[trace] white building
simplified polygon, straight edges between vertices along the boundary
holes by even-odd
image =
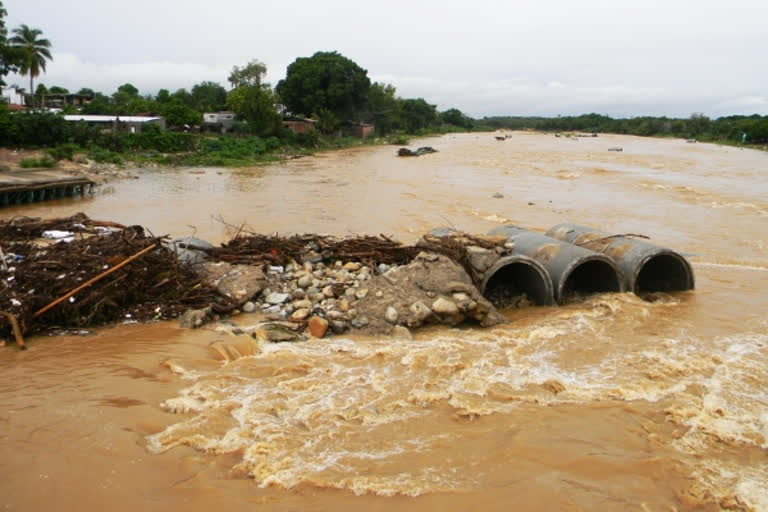
[[[15,88],[11,87],[2,87],[2,101],[10,105],[17,105],[24,106],[25,104],[24,94],[18,92]]]
[[[232,128],[235,118],[235,113],[230,111],[221,111],[210,113],[206,112],[203,116],[203,125],[208,128],[223,131],[221,132],[228,131]]]

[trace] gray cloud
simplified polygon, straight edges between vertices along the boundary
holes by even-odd
[[[768,69],[761,65],[768,38],[763,24],[768,17],[768,2],[737,0],[727,3],[699,0],[653,0],[620,2],[599,0],[523,2],[479,0],[472,2],[445,1],[361,3],[348,0],[275,2],[184,0],[136,0],[124,3],[90,0],[70,0],[65,7],[51,0],[5,1],[11,27],[23,22],[42,29],[54,44],[54,57],[41,81],[74,89],[86,86],[109,93],[128,81],[145,93],[187,87],[205,79],[224,83],[231,67],[257,57],[267,64],[271,83],[283,78],[287,65],[299,56],[307,56],[318,50],[337,50],[367,69],[372,79],[394,84],[403,97],[423,97],[443,109],[456,107],[472,115],[551,115],[595,112],[618,116],[653,115],[686,116],[695,111],[714,116],[738,113],[768,113]],[[25,83],[24,79],[11,77],[11,82]]]

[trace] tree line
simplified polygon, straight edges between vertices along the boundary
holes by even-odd
[[[274,87],[263,81],[268,68],[258,60],[253,60],[242,66],[234,66],[228,78],[229,88],[212,81],[206,81],[172,92],[161,88],[156,95],[142,95],[132,83],[120,85],[114,93],[107,95],[89,88],[82,88],[74,93],[93,99],[79,109],[71,106],[65,107],[64,113],[115,115],[161,115],[173,127],[201,125],[204,112],[233,111],[237,117],[235,133],[262,136],[280,136],[283,117],[290,116],[316,119],[319,132],[331,135],[346,123],[372,123],[378,135],[382,136],[398,132],[418,133],[435,130],[445,124],[470,131],[475,124],[471,118],[455,108],[442,112],[422,98],[400,98],[394,86],[370,81],[366,70],[338,52],[317,52],[313,56],[297,58],[289,67],[285,78]],[[70,94],[66,88],[55,86],[48,88],[40,82],[32,96],[34,104],[40,104],[48,94]]]
[[[551,118],[538,117],[497,116],[484,118],[477,123],[496,129],[523,130],[527,129],[554,132],[578,131],[582,132],[628,134],[643,136],[662,136],[677,137],[704,141],[730,143],[763,144],[768,143],[768,116],[752,115],[733,115],[712,119],[700,113],[694,113],[689,118],[646,117],[622,118],[617,119],[594,113],[577,116],[567,116]]]

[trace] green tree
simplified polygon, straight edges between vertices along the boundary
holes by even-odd
[[[50,93],[49,89],[42,83],[39,83],[34,93],[37,98],[41,97]]]
[[[276,108],[277,97],[271,87],[257,86],[239,86],[227,95],[227,107],[237,114],[238,118],[247,122],[251,132],[261,136],[273,135],[278,133],[281,126],[281,117]]]
[[[267,68],[265,64],[258,60],[254,59],[241,68],[237,66],[234,66],[228,78],[229,81],[233,90],[243,86],[250,86],[261,87],[263,78],[266,74]]]
[[[52,56],[50,52],[51,44],[49,40],[44,38],[40,38],[42,31],[38,29],[33,29],[23,24],[13,30],[14,36],[9,41],[17,50],[21,58],[19,68],[22,75],[28,74],[30,78],[30,91],[34,91],[34,79],[39,75],[41,71],[45,72],[46,66],[46,60],[52,60]]]
[[[117,91],[112,96],[112,100],[116,107],[120,108],[124,108],[132,101],[140,97],[138,89],[129,82],[118,87]]]
[[[95,96],[96,92],[92,89],[83,87],[76,93],[77,95],[88,96]]]
[[[193,86],[191,92],[191,96],[194,108],[201,112],[214,112],[224,110],[226,107],[227,92],[224,87],[217,83],[209,81],[205,81]]]
[[[69,90],[65,88],[60,86],[52,86],[49,90],[50,95],[51,94],[69,94]]]
[[[185,125],[193,126],[198,125],[202,122],[202,114],[186,105],[180,98],[173,98],[170,102],[160,105],[160,112],[170,126],[181,127]]]
[[[0,0],[0,85],[5,85],[3,79],[8,73],[18,71],[20,63],[20,52],[14,47],[10,45],[7,39],[7,29],[5,23],[5,18],[7,15],[7,11]]]
[[[296,114],[309,115],[324,108],[334,113],[338,118],[346,120],[362,112],[366,105],[371,84],[366,71],[351,60],[336,52],[317,52],[311,57],[300,57],[288,66],[286,78],[278,83],[276,90],[288,110]]]
[[[169,96],[171,100],[177,99],[184,103],[187,107],[193,108],[194,102],[192,96],[185,88],[181,88],[176,91]]]
[[[710,119],[702,113],[693,113],[690,117],[688,121],[688,125],[689,131],[691,136],[695,137],[700,135],[708,131],[710,124]]]
[[[371,85],[368,94],[368,111],[365,120],[375,125],[377,132],[382,135],[385,135],[400,127],[401,121],[401,103],[396,96],[396,88],[392,85],[377,82]]]
[[[469,129],[473,128],[473,123],[472,119],[464,114],[460,110],[453,108],[440,113],[440,117],[443,123],[450,124],[459,127]]]
[[[408,131],[412,133],[425,129],[432,125],[437,121],[438,117],[435,105],[428,104],[422,97],[417,99],[408,99],[402,100],[402,117]]]
[[[171,96],[169,91],[166,89],[160,89],[156,97],[156,101],[161,104],[163,103],[167,103],[171,100]]]

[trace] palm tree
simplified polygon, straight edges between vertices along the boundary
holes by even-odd
[[[39,76],[41,70],[44,72],[46,68],[46,60],[53,60],[50,51],[51,44],[48,39],[38,38],[43,32],[38,29],[31,29],[27,25],[23,24],[13,30],[14,36],[8,40],[21,54],[21,58],[20,71],[22,75],[29,74],[30,78],[30,91],[34,91],[33,82],[35,77]]]

